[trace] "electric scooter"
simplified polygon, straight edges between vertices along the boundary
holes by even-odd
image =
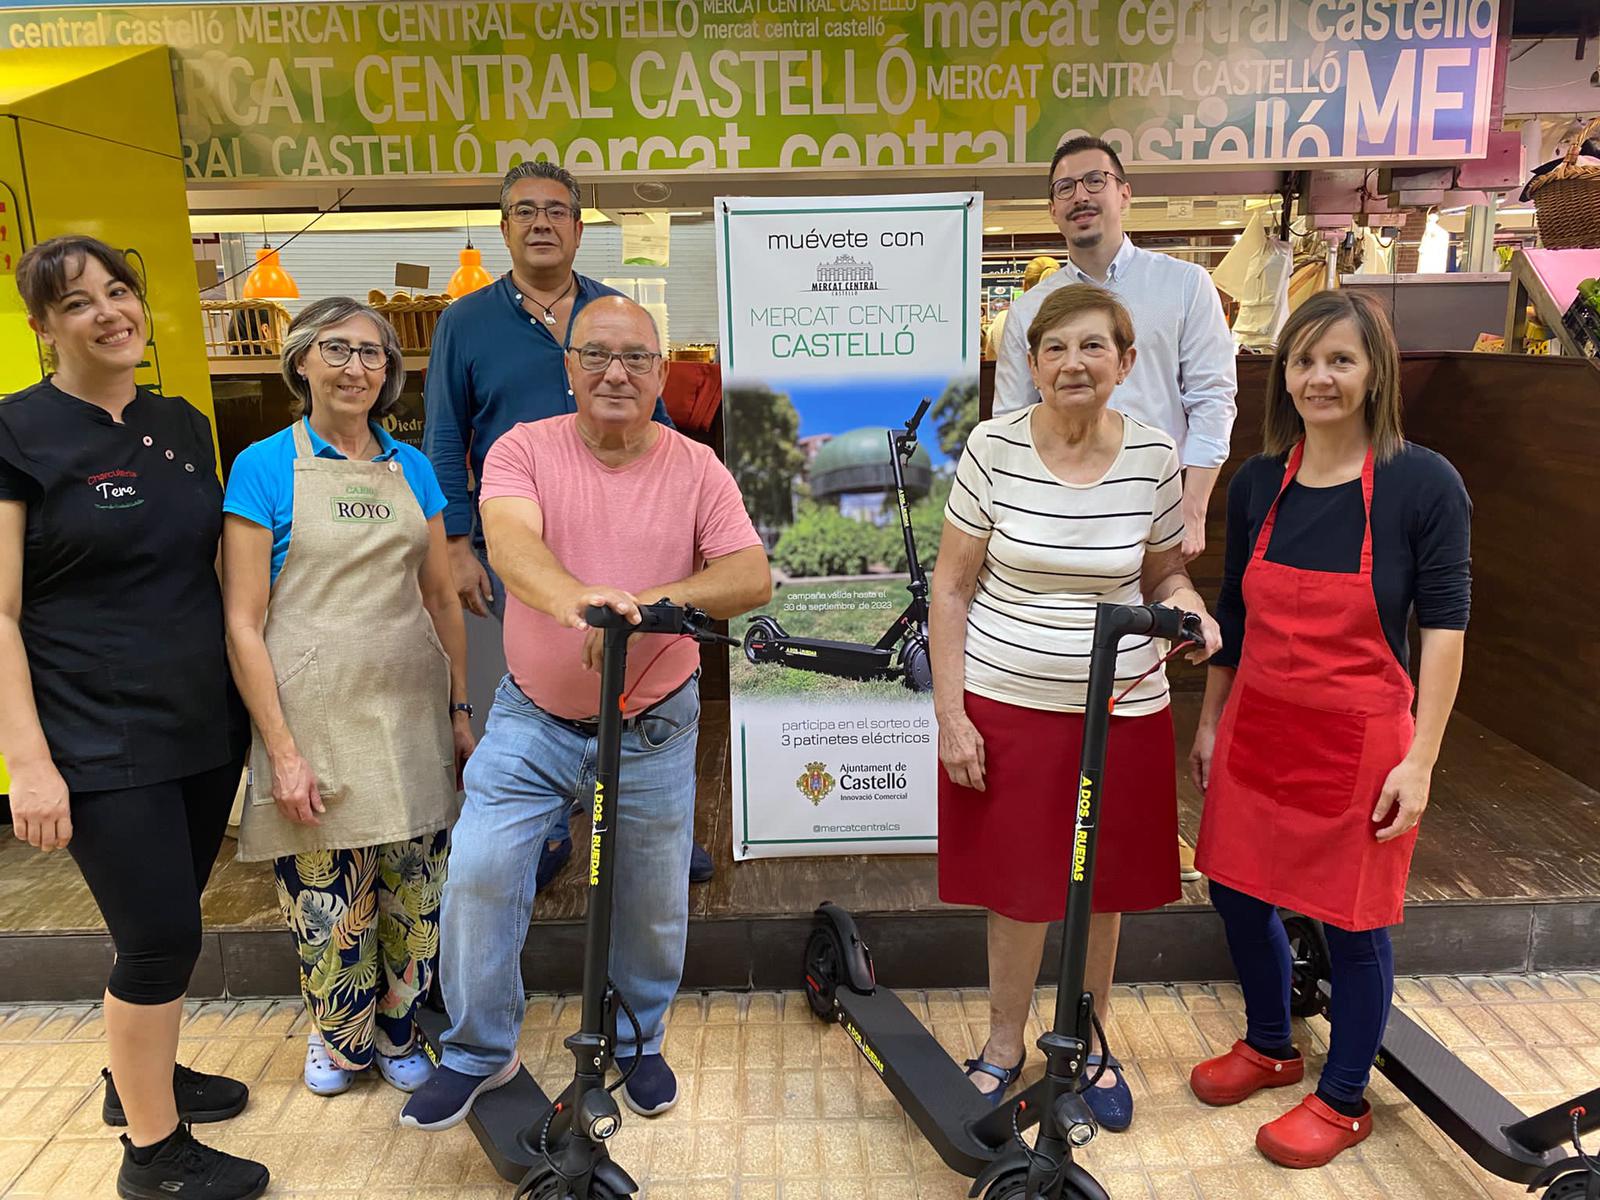
[[[928,649],[928,581],[919,560],[905,492],[903,468],[917,447],[916,429],[932,402],[925,397],[901,430],[887,432],[898,510],[908,564],[910,601],[875,645],[790,636],[773,616],[761,615],[752,619],[744,632],[743,651],[751,664],[771,663],[857,681],[899,680],[912,692],[927,693],[932,691],[932,675]]]
[[[1073,844],[1054,1022],[1036,1043],[1047,1059],[1045,1076],[1021,1094],[996,1106],[976,1089],[951,1056],[893,992],[877,984],[870,953],[849,913],[826,901],[819,908],[804,954],[804,989],[814,1014],[824,1021],[839,1023],[942,1159],[952,1169],[975,1180],[969,1194],[991,1200],[1108,1200],[1107,1193],[1072,1155],[1093,1140],[1098,1127],[1082,1093],[1099,1079],[1109,1055],[1084,979],[1104,767],[1118,643],[1126,636],[1151,636],[1179,642],[1201,641],[1199,617],[1166,607],[1099,604],[1094,625]],[[1085,1077],[1092,1035],[1099,1039],[1101,1066]],[[1024,1143],[1021,1132],[1037,1123],[1041,1127],[1034,1147]]]
[[[1600,1128],[1600,1086],[1528,1117],[1397,1007],[1391,1007],[1376,1067],[1449,1138],[1482,1167],[1499,1178],[1526,1184],[1530,1193],[1544,1187],[1543,1200],[1600,1200],[1600,1160],[1583,1151],[1581,1136]],[[1290,1010],[1298,1017],[1327,1016],[1331,1000],[1331,960],[1320,922],[1296,913],[1283,918],[1294,961]]]
[[[588,607],[584,619],[591,628],[604,630],[595,779],[588,872],[589,885],[580,1026],[564,1043],[574,1056],[574,1077],[555,1100],[548,1098],[524,1066],[508,1084],[479,1096],[467,1120],[498,1174],[519,1185],[515,1195],[530,1200],[620,1200],[639,1191],[637,1183],[608,1155],[607,1142],[621,1127],[621,1113],[613,1092],[627,1081],[626,1074],[608,1087],[604,1081],[618,1042],[618,1011],[632,1024],[631,1043],[637,1048],[642,1036],[630,1006],[606,975],[611,940],[616,802],[618,798],[623,698],[628,640],[632,635],[650,633],[689,636],[700,642],[739,642],[713,630],[706,613],[665,600],[639,608],[641,620],[636,626],[609,608]],[[436,1060],[449,1017],[441,1009],[422,1006],[417,1016]]]

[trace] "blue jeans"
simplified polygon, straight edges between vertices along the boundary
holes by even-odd
[[[1362,1100],[1386,1027],[1394,986],[1393,950],[1387,928],[1353,932],[1323,922],[1331,960],[1330,1043],[1318,1090],[1337,1100],[1356,1104]],[[1209,897],[1222,919],[1246,1003],[1248,1043],[1265,1052],[1290,1044],[1290,997],[1293,964],[1287,936],[1276,906],[1212,881]]]
[[[598,740],[555,719],[528,700],[508,674],[497,690],[483,737],[465,770],[466,803],[454,829],[441,920],[440,982],[452,1025],[444,1036],[443,1064],[465,1074],[490,1075],[513,1055],[525,1010],[526,991],[520,969],[520,950],[529,933],[538,857],[552,825],[575,797],[592,802]],[[688,872],[692,841],[700,702],[697,676],[624,731],[615,836],[613,929],[608,971],[640,1021],[644,1054],[660,1053],[665,1014],[681,979],[688,919]],[[625,1045],[633,1031],[620,1013],[618,1035]]]
[[[504,583],[489,563],[487,548],[480,528],[474,528],[471,544],[475,555],[490,581],[491,597],[489,607],[491,615],[503,626],[507,595]],[[547,835],[547,841],[560,842],[570,837],[570,815],[568,809],[563,808],[557,815]]]

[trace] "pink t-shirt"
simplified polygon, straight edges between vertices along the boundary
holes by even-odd
[[[566,571],[585,584],[639,591],[689,577],[708,560],[761,544],[732,476],[710,449],[662,425],[655,446],[621,469],[603,465],[581,440],[573,413],[514,426],[494,443],[485,460],[480,502],[500,497],[525,497],[541,505],[544,541]],[[505,653],[512,677],[526,695],[547,712],[570,719],[588,719],[598,714],[599,674],[584,669],[580,658],[586,632],[567,628],[508,594],[504,627]],[[641,711],[681,686],[699,666],[699,649],[691,638],[641,634],[628,641],[627,712]]]

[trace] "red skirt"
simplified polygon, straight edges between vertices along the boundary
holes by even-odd
[[[1015,706],[966,692],[965,710],[985,742],[986,789],[980,792],[953,784],[941,764],[939,774],[939,896],[946,903],[978,905],[1020,922],[1049,922],[1063,918],[1070,865],[1084,716]],[[1104,776],[1092,900],[1094,911],[1110,913],[1154,909],[1180,898],[1174,735],[1170,708],[1150,715],[1111,719]]]

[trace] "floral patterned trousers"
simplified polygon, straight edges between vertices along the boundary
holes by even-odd
[[[448,828],[403,841],[359,848],[311,852],[275,859],[274,871],[280,908],[299,949],[302,994],[313,1023],[334,1063],[347,1070],[366,1069],[377,1052],[392,1057],[410,1052],[416,1040],[414,1013],[435,977],[439,948],[439,915],[449,849]]]

